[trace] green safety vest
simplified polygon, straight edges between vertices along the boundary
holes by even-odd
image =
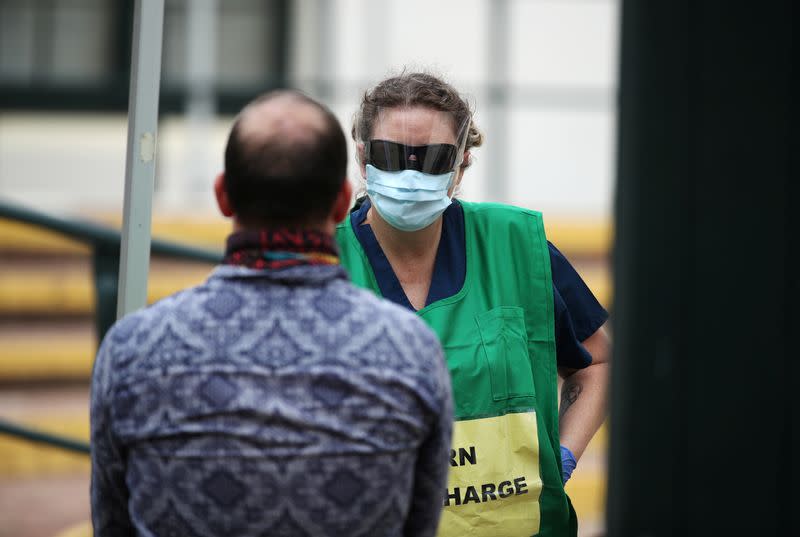
[[[443,537],[479,536],[484,537],[567,537],[577,535],[577,517],[562,487],[558,421],[553,292],[549,253],[540,213],[507,205],[461,202],[464,211],[467,271],[463,287],[457,294],[427,305],[416,313],[439,335],[451,374],[455,403],[455,419],[448,486],[438,536]],[[380,293],[373,271],[348,219],[338,224],[336,234],[343,266],[347,269],[354,284]]]

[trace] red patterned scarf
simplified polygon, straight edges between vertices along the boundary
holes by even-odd
[[[257,269],[279,269],[302,265],[327,265],[339,263],[337,246],[332,236],[317,230],[277,228],[273,229],[237,231],[228,237],[225,256],[223,263]]]

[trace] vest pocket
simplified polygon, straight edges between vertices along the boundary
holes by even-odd
[[[493,400],[500,401],[516,397],[530,397],[535,395],[531,364],[528,349],[528,340],[524,317],[524,311],[521,307],[501,306],[475,316],[481,337],[483,350],[490,374]]]

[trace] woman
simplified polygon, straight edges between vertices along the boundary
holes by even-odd
[[[452,86],[429,74],[406,73],[385,80],[366,93],[354,122],[353,132],[367,195],[336,232],[343,262],[354,282],[415,311],[437,332],[444,347],[452,377],[456,414],[448,487],[439,535],[558,536],[577,534],[576,517],[562,486],[605,416],[608,342],[602,327],[608,316],[566,260],[545,238],[540,213],[501,204],[470,203],[453,198],[471,159],[471,150],[483,143],[469,107]],[[557,371],[565,378],[559,419]]]

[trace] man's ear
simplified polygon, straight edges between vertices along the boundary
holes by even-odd
[[[214,184],[214,191],[216,199],[220,212],[226,217],[232,217],[234,213],[230,204],[225,185],[225,176],[223,171],[216,178]]]
[[[337,224],[345,219],[349,213],[352,200],[352,186],[346,177],[338,194],[331,213],[332,220]]]

